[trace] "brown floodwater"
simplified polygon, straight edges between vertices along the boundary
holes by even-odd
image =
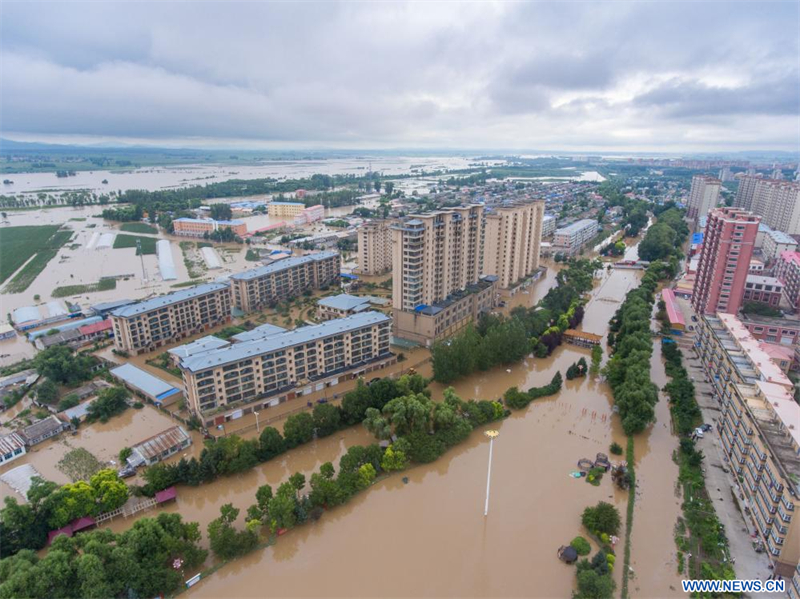
[[[488,449],[484,436],[477,434],[433,464],[408,470],[408,484],[398,475],[386,479],[347,505],[326,513],[319,523],[295,529],[279,539],[278,544],[228,565],[189,591],[199,597],[244,596],[514,596],[565,597],[573,590],[574,570],[561,564],[554,555],[558,547],[582,532],[579,517],[585,507],[603,499],[617,505],[624,516],[627,494],[614,489],[607,476],[598,488],[568,476],[579,458],[607,452],[611,441],[625,442],[617,418],[612,418],[612,400],[606,383],[588,378],[566,382],[559,396],[541,399],[496,426],[500,433],[495,445],[489,517],[482,517]],[[666,402],[658,404],[659,423],[637,441],[637,462],[642,489],[636,508],[632,554],[636,577],[631,586],[634,597],[668,596],[676,580],[672,531],[679,511],[673,487],[677,471],[670,457],[676,441],[669,431]],[[510,386],[526,387],[545,384],[556,370],[562,371],[589,350],[564,345],[546,360],[527,359],[519,364],[469,376],[453,386],[462,397],[497,398]],[[604,335],[610,317],[641,273],[634,271],[603,272],[588,304],[584,328]],[[655,383],[663,385],[663,367],[658,352],[653,359]],[[434,398],[440,398],[444,387],[433,384]],[[614,576],[620,580],[621,563]]]

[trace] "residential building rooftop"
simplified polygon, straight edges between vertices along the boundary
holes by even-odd
[[[159,378],[156,377],[144,370],[129,363],[123,365],[110,370],[110,373],[132,387],[158,400],[162,400],[181,391]]]
[[[259,267],[231,275],[230,279],[237,280],[250,280],[262,277],[277,272],[311,262],[330,258],[338,255],[338,253],[333,251],[326,251],[304,256],[287,258],[280,260],[268,265]]]
[[[391,322],[391,318],[379,312],[369,311],[338,319],[330,320],[317,325],[303,327],[257,340],[234,344],[229,347],[207,353],[199,356],[187,358],[181,362],[181,367],[192,372],[196,372],[278,350],[282,348],[313,341],[366,326],[387,322]]]
[[[370,304],[369,300],[363,297],[355,296],[345,293],[337,295],[323,298],[318,301],[319,305],[333,309],[346,311],[364,309]]]
[[[252,341],[265,338],[282,333],[287,332],[287,329],[269,323],[265,323],[249,331],[246,331],[232,336],[231,339],[237,342],[241,342]]]
[[[150,299],[134,304],[127,305],[116,309],[112,312],[113,316],[127,318],[143,314],[152,310],[168,306],[183,301],[198,297],[213,292],[225,289],[228,285],[217,283],[206,283]]]
[[[190,343],[168,350],[168,353],[179,358],[183,358],[220,348],[229,346],[230,342],[211,335],[200,338]]]

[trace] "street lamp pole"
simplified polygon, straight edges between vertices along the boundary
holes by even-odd
[[[257,433],[260,433],[259,420],[259,413],[258,411],[254,411],[255,416],[256,420]]]
[[[495,430],[487,430],[484,434],[490,438],[490,442],[489,461],[488,468],[487,481],[485,505],[484,516],[488,516],[489,502],[490,491],[491,473],[492,460],[493,450],[493,444],[494,438],[498,436],[499,432]]]

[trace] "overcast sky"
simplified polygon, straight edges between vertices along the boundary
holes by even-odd
[[[796,0],[777,2],[579,2],[417,3],[115,2],[2,2],[0,45],[2,52],[1,125],[3,137],[22,140],[96,142],[118,141],[169,145],[292,148],[414,148],[615,150],[797,149],[800,144],[800,5]]]

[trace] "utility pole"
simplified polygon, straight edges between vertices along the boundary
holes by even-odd
[[[141,245],[141,239],[137,239],[136,242],[137,252],[140,257],[141,261],[142,269],[142,277],[144,282],[147,282],[147,276],[143,257],[143,253]]]
[[[490,438],[489,465],[488,467],[487,482],[485,504],[484,517],[488,516],[489,502],[490,490],[491,472],[493,448],[493,443],[494,439],[499,435],[499,431],[495,430],[487,430],[484,434]]]

